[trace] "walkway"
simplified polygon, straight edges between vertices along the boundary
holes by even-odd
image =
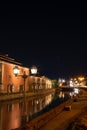
[[[77,102],[73,102],[71,106],[71,110],[69,111],[63,110],[65,111],[63,111],[54,118],[51,120],[45,125],[38,130],[67,130],[67,129],[69,126],[71,122],[72,122],[81,115],[82,115],[82,113],[86,112],[87,114],[86,109],[87,111],[87,92],[85,92],[79,97]]]

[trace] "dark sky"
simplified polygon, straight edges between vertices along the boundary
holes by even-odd
[[[33,65],[37,66],[39,72],[50,78],[54,79],[58,79],[60,77],[66,77],[81,74],[86,74],[87,72],[87,40],[87,22],[86,5],[81,5],[77,7],[70,7],[68,8],[60,7],[55,4],[35,4],[37,5],[31,4],[24,4],[18,5],[20,4],[14,5],[11,4],[5,5],[0,4],[0,52],[4,53],[8,53],[9,56],[15,59],[20,62],[25,66],[30,67]]]

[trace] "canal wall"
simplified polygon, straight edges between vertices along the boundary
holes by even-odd
[[[7,94],[3,93],[1,94],[0,95],[0,101],[4,101],[11,100],[20,99],[24,98],[24,94],[22,93],[15,93]],[[26,94],[26,98],[32,98],[33,96],[33,98],[37,96],[38,95],[39,96],[47,94],[54,92],[55,92],[55,89],[46,89],[48,90],[38,91],[34,93],[35,92],[27,92]]]

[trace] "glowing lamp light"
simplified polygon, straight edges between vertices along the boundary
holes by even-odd
[[[19,71],[20,71],[18,67],[19,66],[15,66],[13,70],[13,72],[15,76],[19,75]]]
[[[37,74],[37,69],[34,65],[31,69],[31,74]]]
[[[82,77],[78,77],[79,82],[80,81],[82,81],[86,78]]]

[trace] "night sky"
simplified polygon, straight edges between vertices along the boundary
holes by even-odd
[[[55,4],[45,5],[44,3],[43,5],[39,4],[33,5],[34,4],[8,5],[2,5],[1,3],[0,8],[0,52],[2,53],[6,53],[17,61],[22,63],[24,66],[29,67],[36,65],[38,69],[39,73],[48,77],[52,79],[58,79],[59,77],[63,77],[65,78],[70,76],[87,74],[87,42],[87,22],[86,5],[81,5],[78,7],[71,7],[67,8],[59,7]]]

